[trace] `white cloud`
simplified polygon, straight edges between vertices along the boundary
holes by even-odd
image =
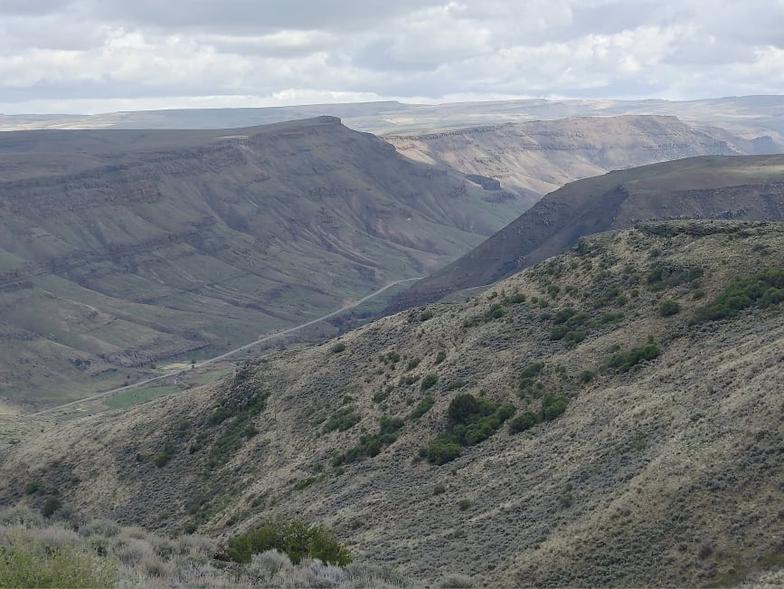
[[[546,0],[319,0],[168,0],[51,0],[0,3],[0,108],[9,113],[39,110],[110,110],[121,104],[126,108],[173,107],[203,105],[242,106],[373,99],[389,97],[433,101],[459,96],[579,96],[691,98],[744,93],[778,93],[784,89],[784,0]]]

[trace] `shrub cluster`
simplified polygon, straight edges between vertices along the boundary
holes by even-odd
[[[497,404],[482,398],[477,398],[470,394],[464,393],[455,397],[450,404],[447,412],[448,420],[447,430],[432,441],[430,445],[420,451],[420,456],[435,464],[443,464],[455,459],[462,453],[462,447],[477,445],[492,435],[516,412],[514,406],[506,404]]]
[[[429,395],[422,399],[411,413],[411,419],[417,419],[421,417],[425,414],[434,406],[435,402],[434,398]]]
[[[657,359],[661,353],[660,347],[655,342],[650,342],[643,346],[636,347],[624,352],[619,352],[611,356],[607,363],[608,367],[623,372],[627,372],[642,362]]]
[[[396,441],[404,424],[402,418],[384,416],[380,418],[379,431],[375,434],[362,436],[358,445],[343,453],[333,458],[332,462],[333,466],[339,466],[343,464],[355,462],[369,457],[371,458],[377,456],[385,447],[390,445]]]
[[[667,299],[662,302],[659,307],[659,312],[661,316],[665,317],[669,317],[678,314],[682,308],[678,302],[671,299]]]
[[[244,533],[233,537],[229,540],[227,554],[233,561],[241,563],[250,563],[252,555],[271,550],[276,550],[287,555],[296,565],[306,558],[314,558],[326,563],[342,566],[348,565],[352,561],[350,553],[346,547],[339,543],[331,531],[321,525],[311,525],[299,520],[274,520],[265,523]]]
[[[725,319],[735,317],[743,310],[754,307],[764,308],[781,303],[784,299],[784,269],[768,269],[749,277],[736,280],[729,286],[712,302],[697,311],[696,320],[700,322]]]
[[[341,431],[345,431],[357,424],[360,420],[360,416],[356,414],[353,406],[347,406],[341,408],[328,418],[324,426],[324,431],[325,433],[337,430]]]
[[[543,397],[542,401],[541,410],[537,413],[527,411],[523,413],[511,420],[509,426],[510,432],[514,434],[527,430],[544,421],[550,421],[558,417],[565,411],[568,404],[568,398],[562,394],[548,394]]]

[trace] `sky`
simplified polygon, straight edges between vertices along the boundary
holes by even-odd
[[[0,0],[0,113],[88,113],[160,108],[268,106],[391,99],[424,103],[522,97],[645,98],[687,99],[739,95],[784,93],[784,0],[467,0],[450,2],[427,0]]]

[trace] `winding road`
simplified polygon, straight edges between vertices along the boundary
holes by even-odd
[[[350,304],[310,321],[262,337],[254,341],[198,363],[191,367],[179,370],[106,391],[87,397],[19,417],[35,417],[80,404],[110,396],[117,393],[129,390],[177,376],[198,368],[220,361],[276,338],[290,334],[331,318],[351,309],[355,308],[376,297],[391,288],[404,283],[419,280],[424,277],[409,278],[393,281],[364,297]]]

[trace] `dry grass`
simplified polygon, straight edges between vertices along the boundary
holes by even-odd
[[[92,520],[73,529],[73,523],[67,521],[49,522],[36,512],[23,507],[0,511],[0,587],[144,587],[156,589],[175,587],[243,587],[254,586],[290,588],[296,587],[351,588],[370,587],[385,589],[417,586],[410,581],[380,568],[357,564],[341,568],[308,558],[295,566],[285,554],[274,551],[255,554],[246,566],[215,559],[221,552],[221,547],[211,539],[196,534],[168,538],[147,532],[137,527],[124,527],[105,519]]]

